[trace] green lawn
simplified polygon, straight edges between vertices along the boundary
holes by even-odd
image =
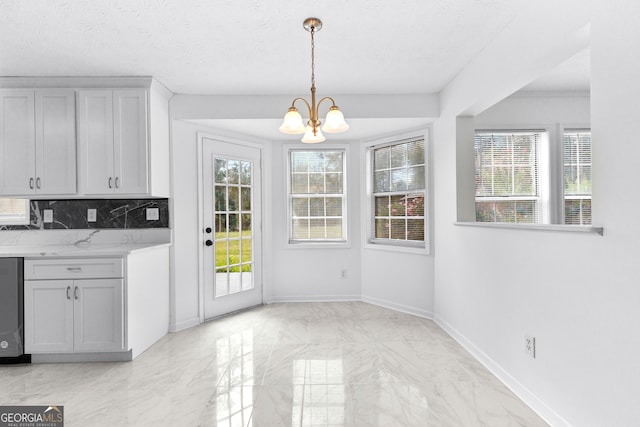
[[[218,272],[251,272],[251,264],[244,264],[252,261],[251,235],[251,231],[243,231],[242,234],[243,239],[242,252],[240,250],[240,232],[231,232],[227,235],[223,232],[219,232],[215,233],[216,267],[224,267],[228,265],[233,265],[228,268],[217,269]],[[227,240],[228,237],[229,258],[227,263]],[[242,261],[242,271],[239,265]]]

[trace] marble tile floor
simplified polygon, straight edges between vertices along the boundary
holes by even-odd
[[[64,405],[66,427],[83,426],[213,426],[217,427],[308,426],[398,427],[457,426],[547,426],[540,418],[432,321],[359,302],[270,304],[213,321],[178,333],[169,334],[132,362],[119,363],[55,364],[0,366],[0,405]]]

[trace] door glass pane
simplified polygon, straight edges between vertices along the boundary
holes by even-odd
[[[231,184],[239,184],[240,176],[239,177],[240,162],[236,160],[229,160],[228,163],[228,183]]]
[[[244,185],[251,185],[252,182],[251,177],[251,162],[247,161],[241,161],[241,184]]]
[[[225,183],[226,181],[226,166],[227,164],[225,159],[221,159],[217,158],[215,159],[214,174],[214,182],[217,183]]]

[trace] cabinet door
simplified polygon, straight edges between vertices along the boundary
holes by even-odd
[[[114,118],[114,171],[116,192],[130,194],[148,194],[148,162],[149,152],[148,148],[147,97],[147,91],[142,89],[113,90]]]
[[[88,280],[74,280],[74,323],[75,351],[89,351],[93,352],[112,351],[124,350],[123,306],[123,279],[88,279]]]
[[[75,126],[75,90],[37,90],[35,97],[35,112],[36,134],[35,140],[36,190],[37,194],[76,194],[76,149]]]
[[[34,107],[34,90],[1,90],[0,95],[0,195],[24,195],[33,193],[35,189],[35,152]]]
[[[113,142],[114,138],[113,117],[113,92],[109,90],[84,90],[78,92],[78,133],[79,175],[80,192],[84,194],[109,194],[115,191],[114,161],[114,151]]]
[[[26,354],[49,353],[61,353],[72,352],[74,343],[73,312],[73,282],[69,280],[62,280],[50,281],[43,280],[39,281],[25,281],[24,290],[24,316],[25,338],[25,350]]]

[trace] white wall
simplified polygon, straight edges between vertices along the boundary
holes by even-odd
[[[198,128],[194,125],[182,121],[172,120],[172,190],[173,194],[172,201],[173,240],[172,253],[171,307],[170,330],[175,331],[199,324],[199,285],[198,244],[200,237],[198,226],[198,172],[197,134]]]
[[[328,140],[322,144],[322,148],[347,147],[347,173],[348,223],[349,247],[310,247],[306,245],[299,247],[287,244],[288,238],[287,203],[287,172],[286,155],[288,148],[305,148],[301,143],[291,143],[273,142],[273,168],[266,173],[272,174],[273,184],[272,204],[273,214],[272,230],[273,240],[271,246],[273,266],[272,301],[333,300],[351,300],[360,298],[359,246],[360,242],[359,225],[360,208],[358,195],[360,178],[357,142],[346,142],[332,143]],[[341,277],[342,270],[346,270],[346,278]]]
[[[435,204],[437,245],[435,268],[435,308],[437,320],[554,425],[597,426],[637,426],[640,412],[636,397],[640,395],[640,372],[637,354],[640,350],[640,335],[634,329],[640,322],[640,287],[636,285],[640,269],[640,227],[635,214],[639,202],[629,195],[627,184],[637,182],[637,160],[640,156],[640,147],[635,136],[638,117],[637,101],[640,97],[640,56],[631,54],[640,48],[640,6],[631,1],[597,5],[589,15],[590,2],[572,2],[552,3],[554,7],[565,6],[564,14],[576,19],[545,23],[545,36],[538,40],[540,57],[555,47],[549,34],[560,44],[590,18],[592,63],[591,116],[594,164],[593,214],[594,224],[605,226],[604,235],[463,227],[453,225],[456,219],[456,116],[464,113],[481,98],[492,98],[490,94],[467,95],[464,88],[471,85],[487,92],[496,90],[498,99],[504,97],[502,81],[515,81],[518,69],[499,70],[492,76],[470,64],[462,81],[453,81],[443,95],[444,112],[434,127]],[[530,109],[524,114],[511,109],[523,99],[485,113],[485,121],[533,120]],[[538,353],[535,360],[524,354],[524,333],[536,335]],[[511,44],[521,52],[532,36],[513,33]],[[501,59],[488,48],[479,64]],[[564,110],[564,115],[572,116],[578,111]],[[502,50],[501,57],[509,57],[510,50]]]
[[[286,149],[293,143],[281,141],[271,141],[265,144],[268,160],[264,165],[266,211],[263,216],[265,289],[265,302],[284,301],[313,301],[366,299],[372,302],[427,316],[433,312],[433,257],[403,253],[366,250],[363,255],[361,191],[364,169],[359,141],[328,141],[322,147],[347,147],[348,217],[349,245],[341,247],[295,247],[287,244],[288,235],[286,188]],[[173,208],[172,214],[174,235],[172,279],[172,330],[178,330],[198,324],[199,310],[198,275],[198,248],[200,236],[197,227],[197,131],[207,131],[213,135],[234,136],[228,132],[208,128],[183,120],[227,120],[246,119],[246,111],[223,108],[223,106],[240,104],[247,97],[227,97],[176,95],[171,101],[172,128]],[[437,111],[437,100],[431,95],[402,95],[386,103],[399,108],[391,108],[397,116],[408,117],[418,111],[426,120]],[[355,117],[377,115],[376,108],[372,108],[371,96],[349,96]],[[264,117],[269,117],[279,97],[265,97],[263,110],[259,110]],[[407,109],[407,99],[415,103],[420,99],[424,106],[416,110]],[[342,277],[342,270],[346,270],[346,277]]]

